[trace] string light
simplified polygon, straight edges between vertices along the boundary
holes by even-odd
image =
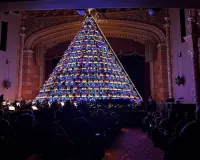
[[[97,24],[92,16],[88,16],[85,20],[81,29],[71,43],[63,56],[56,66],[36,98],[36,100],[40,101],[47,100],[51,102],[56,101],[60,101],[64,102],[68,100],[72,100],[76,102],[83,101],[92,101],[108,99],[126,99],[139,103],[143,100],[131,80],[120,62]]]

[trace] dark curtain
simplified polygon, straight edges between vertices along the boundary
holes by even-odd
[[[59,61],[60,61],[61,57],[57,57],[53,59],[47,59],[46,62],[45,79],[46,80],[47,80],[50,74],[51,74],[53,70],[56,66]]]
[[[119,56],[119,59],[123,66],[126,71],[137,89],[140,94],[145,102],[146,102],[147,98],[148,100],[150,85],[150,80],[148,63],[145,62],[145,57],[140,56],[134,56],[136,55],[131,56]]]
[[[60,61],[61,57],[55,57],[57,58],[52,59],[52,68],[54,69],[58,63]]]

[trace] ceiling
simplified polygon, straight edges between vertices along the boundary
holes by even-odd
[[[183,1],[177,0],[94,0],[64,0],[25,0],[16,0],[18,2],[13,2],[14,0],[3,0],[0,1],[5,3],[0,3],[0,11],[3,12],[9,11],[34,10],[42,10],[63,9],[69,9],[90,8],[168,8],[172,7],[185,8],[189,8],[193,7],[197,8],[199,6],[199,2],[196,0],[181,0]]]
[[[34,10],[20,11],[19,13],[23,15],[26,18],[34,18],[51,17],[57,17],[62,16],[62,17],[66,16],[75,15],[79,15],[76,10],[72,9],[56,9],[52,10]],[[123,14],[124,13],[129,13],[129,11],[134,11],[139,13],[146,12],[148,11],[145,9],[131,9],[133,8],[123,9],[113,8],[111,9],[97,9],[96,11],[99,13],[104,13],[104,17],[105,15],[105,13],[117,13],[115,12],[119,13],[119,12]]]
[[[0,2],[4,3],[5,2],[18,2],[31,1],[39,1],[37,0],[1,0]]]

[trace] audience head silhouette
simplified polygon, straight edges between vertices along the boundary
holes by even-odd
[[[2,109],[0,109],[0,118],[3,118],[4,116],[4,110]]]
[[[195,111],[195,115],[197,120],[200,120],[200,106],[197,106]]]

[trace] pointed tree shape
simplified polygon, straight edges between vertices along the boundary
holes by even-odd
[[[142,101],[141,97],[128,75],[111,47],[100,29],[98,25],[92,17],[88,16],[83,23],[82,27],[71,43],[61,59],[50,75],[48,80],[47,80],[35,100],[43,101],[44,100],[53,101],[57,100],[58,101],[74,100],[75,101],[91,101],[109,99],[129,99],[134,101],[137,103]]]

